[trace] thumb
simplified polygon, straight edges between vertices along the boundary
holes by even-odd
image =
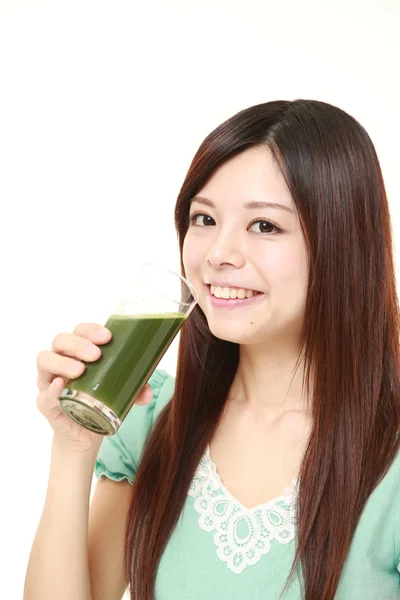
[[[152,401],[153,397],[153,392],[149,384],[146,384],[145,386],[137,397],[135,401],[135,404],[139,406],[145,406],[149,404]]]

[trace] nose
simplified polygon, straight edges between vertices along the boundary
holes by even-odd
[[[207,253],[207,260],[213,268],[220,268],[226,266],[233,266],[237,268],[242,268],[245,263],[245,258],[243,250],[240,246],[239,242],[232,233],[224,232],[226,233],[221,232],[217,237]]]

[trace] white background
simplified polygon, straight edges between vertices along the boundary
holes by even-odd
[[[190,162],[201,140],[223,120],[249,105],[275,99],[313,98],[338,105],[356,117],[370,133],[380,157],[389,197],[395,239],[400,233],[399,190],[399,151],[400,127],[398,87],[400,55],[400,0],[267,1],[199,0],[110,1],[0,0],[0,141],[1,363],[2,367],[1,490],[0,599],[21,600],[27,560],[44,501],[48,473],[51,430],[36,408],[35,365],[37,352],[50,346],[55,333],[71,330],[81,320],[103,321],[110,311],[112,294],[128,276],[133,265],[146,260],[161,261],[179,269],[179,258],[173,223],[174,202]],[[163,360],[164,369],[174,371],[176,345]]]

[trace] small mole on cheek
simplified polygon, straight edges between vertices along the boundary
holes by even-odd
[[[253,322],[250,322],[251,325],[253,325]]]

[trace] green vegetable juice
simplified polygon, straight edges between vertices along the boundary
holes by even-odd
[[[66,386],[73,390],[78,390],[96,398],[112,409],[121,420],[125,417],[132,404],[131,400],[142,388],[176,335],[186,318],[183,313],[171,313],[172,314],[136,315],[111,315],[105,325],[112,333],[112,339],[107,344],[99,346],[103,355],[96,361],[92,363],[86,363],[86,368],[83,374],[77,378],[69,381]]]

